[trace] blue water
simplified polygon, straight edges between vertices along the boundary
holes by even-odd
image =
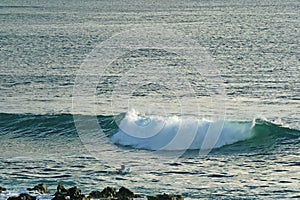
[[[300,3],[296,1],[196,1],[79,1],[4,1],[0,2],[0,119],[0,186],[8,188],[10,192],[0,195],[0,199],[41,182],[46,183],[54,194],[57,183],[62,182],[66,187],[77,185],[86,193],[109,186],[117,187],[124,186],[137,193],[145,195],[163,192],[181,194],[187,199],[230,199],[299,198],[300,119],[299,14]],[[123,176],[113,173],[122,163],[131,168],[132,174]]]

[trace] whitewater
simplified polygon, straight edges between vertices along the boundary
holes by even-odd
[[[140,116],[136,111],[129,111],[119,125],[119,131],[110,138],[110,141],[114,143],[126,146],[130,146],[134,148],[152,150],[176,150],[211,149],[220,147],[251,138],[253,135],[252,129],[255,125],[255,120],[252,122],[228,122],[218,121],[214,122],[206,120],[198,120],[194,118],[182,117],[174,116],[170,117],[150,116]],[[220,133],[217,133],[218,138],[213,134],[209,134],[209,128],[216,126],[220,127]],[[213,146],[210,146],[206,143],[209,143]]]

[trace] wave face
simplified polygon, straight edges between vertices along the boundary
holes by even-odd
[[[136,149],[155,150],[187,150],[204,149],[205,145],[203,141],[209,141],[215,139],[208,134],[209,127],[223,125],[218,139],[214,143],[213,148],[218,148],[228,146],[233,147],[238,144],[244,146],[252,147],[283,141],[292,138],[298,140],[300,135],[300,131],[293,129],[283,127],[265,120],[257,119],[250,121],[225,121],[224,123],[201,120],[190,117],[184,117],[172,116],[168,117],[156,116],[142,116],[135,112],[130,112],[116,116],[97,116],[101,127],[111,143]],[[1,143],[5,143],[5,140],[14,139],[18,139],[34,141],[45,140],[49,143],[65,142],[79,139],[72,115],[68,114],[50,115],[16,114],[9,114],[1,113],[0,129]],[[240,151],[237,147],[236,151]]]
[[[74,124],[72,115],[67,114],[47,115],[20,114],[11,114],[1,113],[0,130],[0,135],[4,135],[11,136],[10,138],[24,138],[22,139],[31,138],[47,138],[53,136],[63,136],[68,137],[73,135],[74,137],[76,130]]]
[[[268,142],[271,138],[284,136],[293,136],[290,134],[297,132],[299,136],[299,131],[283,127],[264,120],[258,119],[251,121],[234,121],[216,122],[205,120],[201,120],[189,117],[180,117],[174,116],[170,117],[152,116],[139,116],[139,114],[134,112],[129,112],[120,123],[118,132],[110,137],[111,142],[113,143],[138,149],[155,150],[204,150],[208,147],[209,149],[222,147],[243,141],[249,141],[261,143],[260,141]],[[212,127],[220,127],[220,133],[216,135],[208,130]],[[205,142],[212,143],[207,146]]]

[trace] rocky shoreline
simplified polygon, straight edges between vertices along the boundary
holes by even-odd
[[[96,190],[91,192],[86,196],[86,195],[82,193],[81,189],[75,186],[67,189],[61,184],[59,184],[56,191],[53,195],[52,200],[89,200],[93,199],[108,200],[185,200],[181,195],[164,194],[160,194],[153,196],[144,196],[136,194],[125,187],[121,187],[118,191],[117,189],[112,187],[107,187],[100,191]],[[51,194],[47,186],[41,183],[37,185],[32,188],[27,188],[28,193],[22,193],[17,196],[11,196],[6,200],[37,200],[36,196],[30,194],[30,191],[34,191],[39,194]],[[5,192],[6,188],[0,187],[0,193]]]

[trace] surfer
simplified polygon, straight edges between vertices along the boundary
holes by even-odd
[[[127,168],[126,170],[125,165],[121,165],[121,168],[117,168],[116,170],[117,174],[125,175],[126,174],[131,173],[131,169],[129,168]]]

